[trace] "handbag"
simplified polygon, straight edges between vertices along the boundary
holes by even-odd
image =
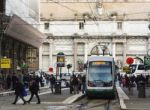
[[[25,96],[27,96],[27,92],[24,86],[21,91],[21,95],[24,97]]]

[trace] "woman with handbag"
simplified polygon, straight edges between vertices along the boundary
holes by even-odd
[[[23,101],[24,102],[23,105],[27,104],[26,103],[25,99],[23,97],[25,96],[22,95],[22,91],[24,88],[23,84],[17,79],[16,81],[15,88],[15,96],[16,94],[14,102],[11,104],[16,104],[16,103],[18,99],[19,96]]]

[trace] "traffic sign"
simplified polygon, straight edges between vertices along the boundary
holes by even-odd
[[[128,57],[126,60],[126,63],[130,65],[131,64],[135,61],[134,60],[132,57]]]
[[[9,58],[2,58],[1,61],[1,66],[0,67],[3,68],[10,68],[11,66],[10,67],[11,63],[11,62]]]
[[[124,66],[123,68],[123,72],[124,72],[128,73],[130,70],[129,66]]]
[[[59,52],[57,55],[57,67],[64,67],[65,65],[65,56],[63,52]]]
[[[49,72],[53,72],[53,68],[51,67],[49,67]]]

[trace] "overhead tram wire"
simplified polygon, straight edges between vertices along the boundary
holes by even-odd
[[[87,1],[88,5],[94,18],[92,19],[96,25],[99,33],[101,33],[99,30],[99,25],[97,21],[97,19],[94,14],[93,10],[88,0]]]
[[[71,8],[60,3],[61,2],[56,2],[52,0],[50,0],[51,2],[59,5],[73,12],[79,13],[78,12],[78,11]]]

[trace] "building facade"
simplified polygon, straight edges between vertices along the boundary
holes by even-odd
[[[27,72],[27,70],[37,70],[39,67],[39,63],[38,65],[39,60],[38,55],[39,50],[38,49],[42,42],[44,35],[39,31],[38,31],[39,17],[38,8],[39,10],[39,1],[35,1],[35,0],[31,2],[30,0],[2,0],[3,8],[0,10],[2,10],[0,14],[1,15],[0,20],[1,25],[0,44],[0,59],[2,59],[7,58],[11,60],[10,68],[4,68],[0,67],[0,69],[6,73],[11,73],[16,72],[19,68],[19,70],[23,70],[23,72]],[[34,7],[32,6],[33,4],[34,6]]]
[[[115,61],[120,68],[125,65],[127,65],[126,62],[127,57],[139,57],[143,59],[150,47],[150,43],[149,32],[150,34],[149,25],[149,13],[148,11],[150,6],[150,2],[146,1],[134,0],[103,0],[103,2],[96,0],[89,0],[88,2],[85,0],[69,0],[71,1],[63,0],[52,1],[46,0],[41,0],[40,8],[41,26],[40,30],[48,37],[44,42],[42,47],[40,49],[39,60],[40,58],[40,69],[48,72],[48,68],[51,67],[56,68],[56,58],[58,52],[63,52],[66,56],[65,64],[71,64],[74,66],[70,69],[73,71],[82,71],[83,63],[85,63],[89,55],[91,55],[91,50],[97,45],[106,45],[110,54],[115,58]],[[67,72],[67,67],[63,67],[63,72]],[[135,8],[140,7],[142,8]]]

